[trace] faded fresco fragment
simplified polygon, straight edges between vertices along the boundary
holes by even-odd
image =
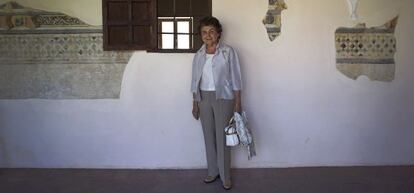
[[[286,4],[285,4],[284,0],[269,0],[268,10],[266,14],[266,15],[262,21],[266,28],[270,41],[272,41],[277,37],[280,35],[281,29],[281,12],[287,8]]]
[[[61,13],[44,11],[25,7],[15,2],[8,2],[0,6],[0,99],[23,99],[30,98],[53,99],[86,99],[119,98],[123,74],[126,65],[132,54],[131,52],[123,52],[103,51],[103,38],[102,27],[89,25],[78,19]]]
[[[362,75],[366,75],[370,80],[385,81],[390,81],[394,80],[395,66],[394,56],[396,51],[396,40],[394,33],[398,20],[398,16],[393,19],[382,26],[370,28],[366,28],[365,24],[359,24],[353,28],[349,28],[341,27],[337,29],[335,33],[336,51],[336,66],[339,71],[351,79],[356,79]]]
[[[357,8],[359,0],[346,0],[348,1],[350,16],[352,20],[357,20],[358,18],[357,12]]]

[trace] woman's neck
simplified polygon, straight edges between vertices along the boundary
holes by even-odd
[[[214,43],[209,45],[207,43],[206,48],[206,53],[209,54],[214,54],[216,52],[216,48],[218,43]]]

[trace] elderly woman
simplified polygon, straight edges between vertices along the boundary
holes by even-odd
[[[233,115],[233,112],[241,112],[241,93],[242,85],[240,67],[238,56],[234,49],[220,41],[222,29],[220,22],[215,17],[205,17],[200,22],[199,30],[204,44],[194,56],[192,67],[192,75],[191,90],[193,94],[193,107],[192,112],[193,116],[197,121],[200,117],[204,136],[208,169],[208,174],[204,181],[206,183],[210,183],[214,181],[220,176],[223,184],[223,188],[230,189],[232,185],[230,178],[230,147],[226,146],[224,129]]]

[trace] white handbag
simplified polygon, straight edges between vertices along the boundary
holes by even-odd
[[[234,118],[232,117],[230,121],[228,126],[224,128],[226,139],[226,145],[229,146],[237,146],[239,144],[239,140],[236,129],[236,126],[234,122]]]

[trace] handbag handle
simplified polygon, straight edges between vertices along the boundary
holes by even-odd
[[[229,126],[230,125],[234,122],[234,116],[232,116],[229,122]]]
[[[236,132],[235,128],[233,132],[230,131],[230,129],[226,130],[225,129],[225,133],[226,135],[230,135],[237,134],[237,130]]]
[[[230,132],[229,130],[226,130],[226,128],[228,128],[232,125],[234,124],[234,115],[230,120],[228,125],[225,129],[225,133],[227,135],[231,135],[236,133],[236,131],[234,127],[234,132]]]

